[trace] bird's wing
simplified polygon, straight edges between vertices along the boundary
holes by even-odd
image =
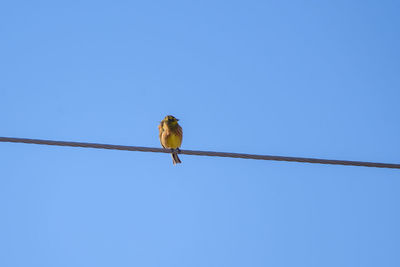
[[[176,132],[179,137],[180,135],[181,140],[183,136],[183,132],[182,128],[178,123],[177,127]]]
[[[164,131],[163,124],[164,126],[164,122],[162,120],[158,126],[159,132],[159,137],[161,145],[165,148],[164,144],[163,146],[163,142],[162,140],[163,136],[162,136]]]

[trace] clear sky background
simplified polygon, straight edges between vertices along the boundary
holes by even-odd
[[[0,5],[0,136],[159,147],[157,124],[165,115],[172,114],[179,118],[184,131],[183,149],[189,149],[399,163],[400,139],[400,30],[399,1],[251,1],[2,1]],[[0,143],[0,267],[23,266],[166,266],[255,266],[400,266],[400,170],[277,162],[181,155],[183,164],[173,167],[170,155],[164,154]]]

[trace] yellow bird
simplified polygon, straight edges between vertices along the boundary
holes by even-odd
[[[177,151],[181,145],[182,141],[183,134],[181,126],[178,123],[178,119],[171,115],[168,115],[161,121],[158,127],[159,131],[159,137],[161,144],[164,148],[172,149],[172,153],[173,164],[182,163],[178,156]]]

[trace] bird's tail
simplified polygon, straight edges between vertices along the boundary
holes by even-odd
[[[174,153],[171,153],[173,162],[173,166],[174,165],[181,163],[181,160],[179,158],[177,153],[176,152],[172,152]]]

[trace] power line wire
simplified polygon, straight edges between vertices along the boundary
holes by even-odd
[[[184,150],[180,150],[180,154],[204,156],[210,156],[225,157],[249,159],[266,160],[282,161],[295,162],[310,163],[329,164],[338,165],[357,166],[400,169],[400,164],[383,163],[339,160],[320,159],[316,158],[292,157],[265,155],[260,155],[237,153],[216,152],[208,151]],[[143,147],[133,146],[116,145],[92,143],[45,140],[36,139],[18,138],[0,137],[0,142],[24,143],[33,144],[78,147],[102,149],[149,152],[171,153],[171,150],[162,148]]]

